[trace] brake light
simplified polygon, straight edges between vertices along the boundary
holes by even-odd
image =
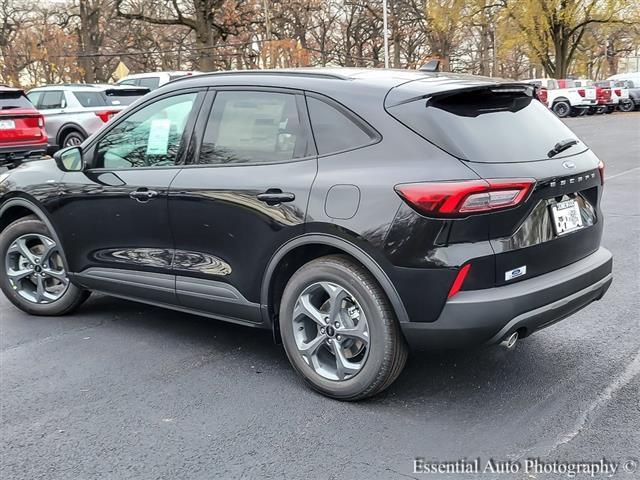
[[[598,169],[600,174],[601,184],[602,185],[604,184],[605,174],[605,165],[603,161],[601,160],[599,160]]]
[[[95,115],[99,117],[102,121],[106,123],[107,122],[114,116],[118,113],[118,110],[108,110],[106,111],[99,111],[95,112]]]
[[[466,264],[459,270],[457,275],[452,285],[448,294],[447,299],[449,299],[455,295],[459,292],[467,276],[471,266],[471,264]]]
[[[578,89],[577,92],[581,97],[585,97],[585,90],[583,89]]]
[[[546,104],[548,100],[548,93],[546,88],[541,88],[537,90],[537,96],[538,98],[541,102]]]
[[[622,95],[621,93],[621,89],[616,89],[614,90],[616,95],[620,97]]]
[[[461,217],[515,206],[525,200],[535,184],[535,179],[484,179],[452,182],[431,182],[396,185],[395,190],[409,205],[428,216],[445,217]]]

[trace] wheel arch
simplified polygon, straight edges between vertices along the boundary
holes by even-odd
[[[556,98],[555,98],[552,103],[552,106],[559,102],[567,102],[571,107],[571,103],[570,101],[567,97],[561,96]]]
[[[42,208],[32,201],[23,197],[14,197],[5,201],[0,207],[0,234],[8,226],[15,221],[25,217],[34,216],[39,220],[43,222],[53,237],[53,238],[60,247],[60,253],[66,268],[68,268],[63,246],[51,221]]]
[[[63,140],[70,132],[75,131],[83,135],[85,139],[89,136],[84,128],[78,124],[74,123],[65,123],[59,130],[57,136],[57,143],[60,147]]]
[[[279,337],[278,316],[277,307],[287,281],[296,270],[306,263],[316,258],[331,254],[345,254],[359,263],[372,274],[387,296],[399,322],[403,323],[409,321],[408,315],[401,299],[393,284],[383,269],[375,259],[358,246],[342,238],[326,234],[305,234],[291,240],[282,246],[272,257],[265,271],[263,278],[261,290],[261,303],[263,310],[263,321],[273,329],[276,341]]]

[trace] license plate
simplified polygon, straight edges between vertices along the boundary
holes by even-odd
[[[15,128],[15,122],[12,120],[0,120],[0,130],[16,129]]]
[[[572,199],[565,201],[556,203],[551,206],[551,210],[554,222],[555,231],[557,235],[563,235],[579,229],[583,227],[583,223],[578,203]]]

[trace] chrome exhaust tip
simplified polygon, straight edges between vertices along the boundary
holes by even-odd
[[[505,338],[500,344],[504,348],[509,350],[515,347],[517,341],[519,337],[517,330],[516,332],[512,333],[509,337]]]

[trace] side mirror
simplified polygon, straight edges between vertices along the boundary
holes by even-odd
[[[71,146],[58,151],[53,156],[59,169],[66,172],[73,172],[82,171],[85,165],[82,156],[82,149],[78,146]]]

